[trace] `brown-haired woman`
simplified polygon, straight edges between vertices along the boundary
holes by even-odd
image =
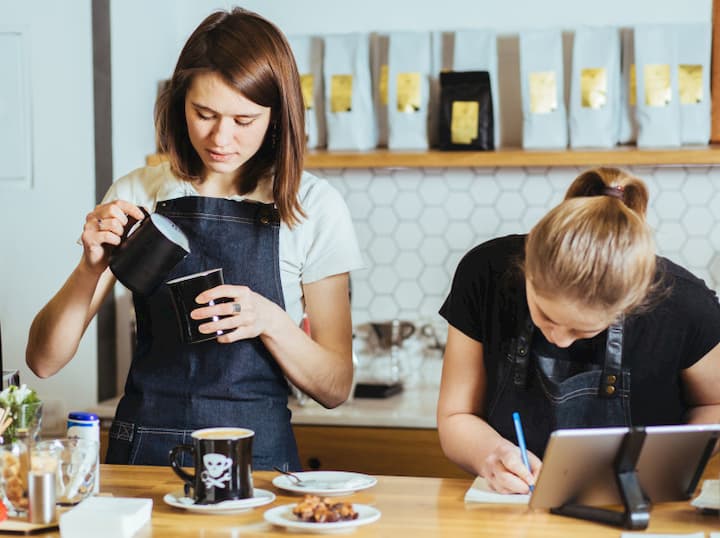
[[[720,308],[716,294],[686,270],[656,255],[652,234],[644,219],[649,197],[643,181],[615,168],[600,168],[582,173],[571,185],[564,200],[537,223],[529,234],[498,238],[475,247],[460,261],[450,292],[440,311],[449,324],[437,417],[441,443],[447,456],[470,472],[485,477],[491,488],[501,492],[526,493],[537,477],[550,431],[560,428],[674,424],[687,422],[712,423],[720,421]],[[516,441],[512,415],[516,410],[522,416],[531,471],[524,465]]]
[[[175,322],[168,290],[163,286],[148,297],[134,296],[138,337],[128,379],[110,433],[108,463],[167,464],[170,447],[187,442],[191,431],[204,427],[237,426],[254,430],[253,467],[300,469],[287,403],[289,381],[327,407],[337,406],[347,398],[352,380],[351,324],[347,273],[363,264],[349,213],[339,193],[323,180],[303,172],[304,108],[297,69],[290,47],[280,30],[257,14],[240,9],[212,13],[194,31],[183,48],[172,77],[156,104],[156,136],[170,162],[137,170],[115,182],[100,205],[88,215],[82,236],[83,258],[62,289],[36,317],[31,329],[26,356],[29,367],[42,378],[52,375],[70,361],[87,326],[116,280],[108,269],[108,246],[118,245],[128,218],[142,219],[141,205],[171,218],[189,236],[191,253],[174,269],[169,279],[222,266],[227,283],[200,294],[192,318],[217,320],[201,324],[201,333],[226,332],[215,340],[189,345],[182,344]],[[312,337],[299,328],[304,311],[313,322]],[[232,302],[214,303],[224,297]]]

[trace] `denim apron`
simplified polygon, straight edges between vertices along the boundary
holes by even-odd
[[[168,287],[163,285],[149,297],[133,296],[137,325],[137,343],[123,397],[120,401],[111,427],[107,463],[168,465],[168,451],[176,445],[191,443],[190,432],[201,428],[225,426],[248,428],[255,432],[253,443],[253,468],[264,469],[285,465],[291,470],[300,470],[296,444],[290,422],[291,413],[287,407],[288,386],[282,371],[259,337],[223,344],[211,340],[194,344],[182,344]],[[158,203],[155,211],[170,218],[188,236],[191,253],[175,267],[168,280],[222,266],[225,283],[249,286],[252,290],[284,308],[278,253],[280,220],[274,205],[207,197],[188,196]],[[179,463],[189,467],[189,457]]]
[[[580,363],[549,356],[547,348],[533,343],[534,326],[528,313],[519,315],[520,325],[516,332],[518,336],[505,343],[497,372],[496,384],[490,392],[487,422],[505,438],[517,442],[512,416],[516,410],[521,416],[528,449],[542,459],[549,436],[553,430],[564,428],[631,426],[630,405],[630,371],[622,367],[623,319],[608,327],[603,364]]]

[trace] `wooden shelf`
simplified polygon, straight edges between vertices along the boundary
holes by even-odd
[[[627,166],[682,165],[720,165],[720,145],[707,146],[665,149],[638,149],[633,146],[624,146],[606,150],[561,150],[547,151],[510,148],[493,151],[402,151],[377,150],[366,152],[345,152],[311,151],[306,155],[305,169],[352,168],[431,168],[502,167],[599,166],[604,165]],[[147,157],[147,164],[157,164],[163,160],[163,155],[151,155]]]

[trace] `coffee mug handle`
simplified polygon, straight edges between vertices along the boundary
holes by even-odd
[[[169,462],[174,472],[186,483],[190,486],[194,488],[195,475],[192,475],[183,470],[179,463],[177,461],[177,456],[184,452],[188,452],[194,457],[194,447],[191,445],[179,445],[172,448],[169,453]]]
[[[128,216],[128,221],[123,231],[123,235],[121,237],[121,241],[124,241],[128,236],[130,231],[133,227],[139,220],[129,215]],[[149,218],[150,216],[149,212],[142,206],[138,206],[143,213],[145,218]]]

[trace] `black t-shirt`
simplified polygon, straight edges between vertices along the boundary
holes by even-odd
[[[626,318],[624,326],[622,363],[631,373],[631,415],[634,426],[685,423],[688,406],[684,398],[680,373],[703,357],[720,342],[720,306],[716,294],[699,279],[683,268],[664,258],[658,256],[657,265],[660,285],[648,308]],[[485,367],[488,375],[488,395],[492,393],[499,358],[506,352],[505,344],[518,332],[519,306],[526,308],[525,281],[520,266],[524,256],[525,235],[514,235],[491,240],[474,248],[463,257],[456,271],[450,292],[439,313],[455,328],[483,345]],[[569,360],[602,362],[605,350],[606,330],[591,339],[580,339],[564,350],[547,342],[536,327],[532,345],[540,345],[555,357]]]

